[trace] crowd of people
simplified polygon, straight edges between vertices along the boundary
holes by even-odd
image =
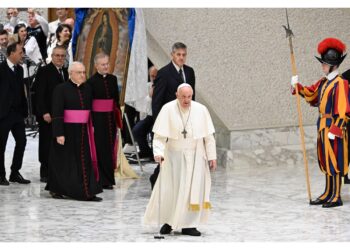
[[[68,17],[68,10],[63,8],[56,10],[57,20],[50,23],[34,9],[27,9],[28,20],[19,20],[17,8],[7,8],[8,21],[0,29],[0,186],[9,186],[10,182],[28,185],[31,181],[23,177],[20,172],[26,145],[25,119],[32,111],[35,115],[39,130],[39,140],[38,151],[40,166],[40,181],[46,183],[46,189],[54,199],[72,199],[88,201],[103,201],[97,194],[110,189],[116,184],[114,174],[116,166],[117,148],[117,130],[123,128],[122,118],[119,101],[119,91],[117,77],[110,73],[109,55],[103,52],[97,53],[93,59],[96,73],[87,79],[85,67],[81,62],[73,61],[71,42],[74,20]],[[199,236],[198,225],[207,220],[207,213],[211,207],[209,199],[210,185],[209,169],[216,169],[216,158],[214,128],[208,110],[202,105],[194,101],[195,93],[195,77],[194,70],[186,64],[187,48],[185,44],[178,42],[172,46],[170,63],[158,71],[153,65],[149,69],[148,93],[144,94],[147,111],[144,118],[135,123],[131,132],[139,146],[141,159],[146,158],[156,161],[158,165],[150,179],[153,191],[145,216],[145,223],[156,223],[155,213],[163,213],[161,220],[164,224],[159,233],[168,234],[174,229],[182,229],[183,234]],[[15,139],[15,146],[9,179],[6,178],[5,155],[7,141],[10,131]],[[161,199],[166,201],[161,209],[155,207]],[[166,193],[160,191],[162,184],[166,188]],[[165,171],[160,171],[160,166],[164,166]]]

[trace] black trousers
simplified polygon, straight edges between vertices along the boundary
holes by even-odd
[[[41,178],[46,177],[48,177],[48,165],[49,155],[51,144],[53,138],[52,131],[52,127],[51,123],[49,124],[41,118],[38,117],[39,131],[39,148],[38,152],[39,162],[41,163],[40,170],[40,176]]]
[[[139,120],[139,112],[134,108],[133,107],[126,104],[125,103],[125,108],[124,112],[127,114],[130,125],[130,129],[132,130],[135,125]],[[121,132],[123,147],[126,143],[131,144],[132,144],[132,140],[129,132],[125,118],[124,116],[123,119],[123,128]]]
[[[11,172],[14,173],[18,172],[22,168],[23,157],[27,140],[26,139],[24,118],[19,112],[12,111],[4,118],[0,120],[0,177],[6,177],[5,162],[5,153],[9,132],[11,132],[15,140],[15,147],[12,162],[11,168]]]
[[[147,138],[148,134],[152,132],[153,122],[153,117],[148,115],[145,119],[141,120],[136,124],[132,130],[134,137],[135,141],[138,143],[140,151],[140,156],[152,156],[153,159],[153,153],[151,148],[148,143]]]

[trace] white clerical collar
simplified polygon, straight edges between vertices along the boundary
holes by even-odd
[[[7,57],[6,61],[7,59],[7,63],[8,65],[11,69],[12,71],[13,69],[14,65],[15,66]]]
[[[107,74],[102,74],[98,71],[97,70],[98,74],[99,74],[104,78],[106,78]]]
[[[70,78],[70,81],[79,87],[79,86],[83,84],[84,83],[79,84],[75,82]]]
[[[338,74],[339,76],[339,74],[338,70],[336,70],[332,72],[327,75],[326,78],[329,80],[333,80]]]
[[[177,71],[178,72],[179,72],[180,68],[173,60],[172,62]],[[184,71],[182,66],[182,69],[181,67],[182,71]]]

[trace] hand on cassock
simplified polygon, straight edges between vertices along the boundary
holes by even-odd
[[[217,167],[217,163],[216,160],[210,160],[209,163],[210,170],[215,171]]]
[[[65,141],[65,137],[64,136],[60,136],[56,138],[58,144],[63,145],[64,145]]]

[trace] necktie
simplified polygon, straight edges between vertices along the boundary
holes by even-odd
[[[65,81],[65,80],[62,68],[59,68],[59,70],[62,80]]]
[[[180,68],[179,72],[181,80],[182,80],[182,83],[184,83],[184,78],[182,69]]]
[[[16,73],[16,65],[13,65],[13,72]]]

